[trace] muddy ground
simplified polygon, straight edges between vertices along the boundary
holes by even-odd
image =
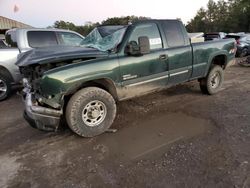
[[[9,99],[1,103],[0,112],[1,123],[0,128],[0,187],[43,188],[98,187],[141,187],[194,188],[198,187],[219,188],[250,188],[250,182],[250,67],[240,67],[236,65],[226,71],[224,87],[221,92],[213,96],[201,95],[197,81],[180,85],[158,93],[120,103],[118,107],[118,114],[113,127],[119,130],[115,133],[107,133],[94,138],[88,139],[77,136],[67,129],[58,133],[46,133],[31,128],[22,118],[23,105],[19,96],[14,95]]]

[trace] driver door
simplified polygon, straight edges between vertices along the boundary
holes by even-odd
[[[143,23],[134,27],[132,32],[127,43],[131,43],[131,41],[138,44],[138,37],[145,36],[149,38],[150,46],[150,53],[142,55],[136,56],[129,55],[124,53],[124,55],[119,57],[120,69],[121,73],[122,87],[123,93],[122,91],[123,98],[128,98],[141,95],[161,88],[166,86],[168,81],[168,66],[167,55],[163,49],[162,39],[158,27],[156,23]]]

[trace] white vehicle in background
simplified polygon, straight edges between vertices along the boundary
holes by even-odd
[[[191,43],[195,43],[204,42],[205,41],[204,37],[204,33],[202,32],[198,33],[188,33],[188,35],[191,41]]]
[[[61,45],[72,46],[78,46],[84,38],[83,36],[75,32],[67,30],[57,29],[11,29],[6,32],[5,37],[5,42],[3,41],[4,46],[4,42],[7,46],[7,47],[0,48],[0,101],[6,99],[11,93],[12,85],[20,83],[21,75],[18,68],[15,64],[17,60],[18,55],[31,49],[36,48],[40,48],[44,47]]]

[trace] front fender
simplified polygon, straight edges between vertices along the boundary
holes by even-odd
[[[117,58],[111,58],[113,59],[99,60],[94,60],[82,63],[78,63],[73,65],[67,65],[45,73],[41,80],[41,91],[42,95],[51,98],[55,100],[54,102],[61,103],[63,96],[72,93],[85,83],[90,81],[102,79],[106,79],[110,80],[114,83],[118,83],[120,79],[120,73],[119,64]]]

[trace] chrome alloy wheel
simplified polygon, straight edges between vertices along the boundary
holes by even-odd
[[[0,97],[4,96],[6,94],[7,90],[7,85],[5,81],[1,79],[0,80]]]
[[[84,123],[88,126],[93,127],[97,126],[103,122],[107,114],[107,110],[106,105],[102,102],[98,100],[94,100],[94,101],[89,102],[84,108],[82,112],[82,119]]]
[[[210,83],[212,88],[216,88],[220,85],[221,79],[221,75],[217,72],[213,74],[211,79],[211,83]]]

